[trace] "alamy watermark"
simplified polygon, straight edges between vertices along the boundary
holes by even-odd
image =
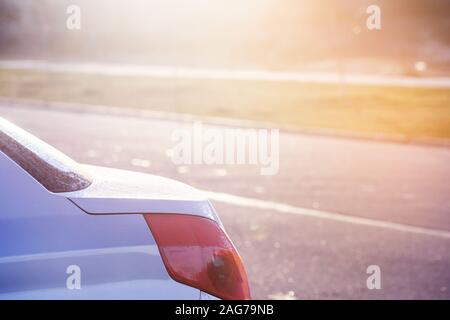
[[[69,30],[80,30],[81,28],[81,8],[77,5],[69,5],[66,9],[66,14],[67,12],[68,16],[66,20],[66,28]]]
[[[366,12],[369,15],[366,21],[366,25],[367,29],[372,30],[381,30],[381,8],[377,5],[371,5],[367,7]]]
[[[66,270],[66,274],[70,275],[66,278],[66,288],[70,290],[80,290],[81,288],[81,268],[77,265],[69,265]]]
[[[260,165],[260,175],[274,175],[278,173],[279,167],[279,129],[248,129],[240,128],[236,129],[228,128],[221,129],[217,128],[206,127],[200,121],[194,123],[190,129],[175,129],[172,135],[172,140],[176,144],[171,150],[172,161],[177,165],[205,164],[208,165],[234,165],[241,164]]]
[[[372,290],[377,289],[377,290],[381,289],[381,268],[377,265],[369,265],[366,270],[366,273],[371,275],[367,278],[366,283],[366,285],[369,290]]]

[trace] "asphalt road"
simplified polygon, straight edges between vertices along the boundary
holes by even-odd
[[[12,106],[2,103],[0,107],[0,116],[12,121],[58,148],[80,162],[158,174],[177,179],[204,190],[211,191],[212,200],[221,217],[228,232],[237,246],[246,265],[254,298],[341,299],[420,299],[429,298],[450,299],[450,149],[443,148],[303,135],[282,132],[280,136],[280,170],[276,176],[261,176],[257,165],[203,165],[177,166],[171,161],[169,149],[175,146],[171,139],[173,130],[192,126],[188,122],[140,117],[111,115],[99,113],[73,112]],[[378,265],[381,269],[381,290],[369,290],[366,285],[368,265]]]

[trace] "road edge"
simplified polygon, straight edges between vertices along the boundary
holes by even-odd
[[[124,107],[86,104],[53,101],[34,99],[16,98],[0,96],[0,104],[6,104],[21,108],[39,108],[47,110],[50,109],[68,112],[106,114],[116,116],[141,117],[163,120],[183,122],[190,122],[201,121],[212,125],[232,127],[253,128],[276,128],[288,133],[317,136],[356,140],[360,140],[411,145],[416,145],[432,147],[450,148],[450,139],[440,138],[409,138],[403,135],[372,134],[339,130],[312,128],[300,128],[288,125],[280,125],[275,123],[231,118],[218,117],[181,113]]]

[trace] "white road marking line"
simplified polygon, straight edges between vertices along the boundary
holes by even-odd
[[[331,220],[353,224],[362,225],[387,229],[410,233],[433,236],[450,239],[450,233],[449,231],[418,227],[392,222],[346,215],[342,214],[303,208],[281,203],[238,196],[224,193],[220,193],[208,191],[203,191],[210,200],[216,201],[239,206],[269,210],[285,213]]]

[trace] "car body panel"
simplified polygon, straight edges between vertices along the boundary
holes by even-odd
[[[142,214],[188,214],[211,219],[224,229],[213,207],[204,194],[185,184],[158,176],[115,169],[79,164],[27,132],[0,118],[0,131],[3,135],[0,153],[0,299],[218,299],[197,289],[175,281],[169,276],[152,233]],[[80,288],[71,288],[68,284],[71,274],[70,268],[74,266],[80,270]],[[49,174],[42,176],[41,168]],[[59,179],[65,180],[60,185]]]
[[[49,192],[3,153],[0,151],[0,199],[2,204],[0,210],[0,299],[137,299],[200,299],[200,290],[173,281],[167,273],[150,230],[141,214],[109,215],[90,215],[81,210],[65,197]],[[66,285],[66,281],[69,276],[66,272],[70,265],[80,266],[81,272],[81,290],[69,290]]]

